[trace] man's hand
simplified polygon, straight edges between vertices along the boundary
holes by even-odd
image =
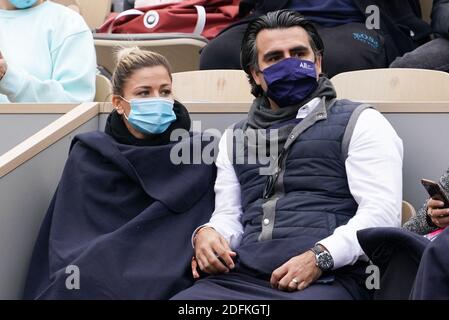
[[[270,280],[272,287],[284,291],[290,291],[303,290],[318,279],[322,273],[321,269],[316,266],[316,261],[315,254],[310,250],[300,255],[292,258],[287,262],[273,272]]]
[[[2,80],[2,79],[5,74],[7,69],[7,65],[6,61],[2,55],[1,50],[0,52],[0,80]]]
[[[193,277],[195,278],[199,278],[199,274],[197,269],[198,265],[203,272],[210,274],[216,274],[229,272],[229,270],[234,268],[234,264],[233,259],[237,254],[231,250],[227,242],[217,231],[210,227],[205,227],[200,229],[195,236],[194,244],[195,248],[195,256],[192,260],[191,264]]]
[[[431,220],[436,226],[440,228],[444,228],[449,225],[449,208],[441,209],[444,208],[444,204],[442,201],[431,199],[430,198],[427,204],[427,213],[431,219]]]

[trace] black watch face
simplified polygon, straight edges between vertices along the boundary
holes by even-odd
[[[332,269],[333,267],[333,260],[330,254],[326,252],[323,252],[319,254],[317,258],[317,263],[320,269],[324,271],[327,271]]]

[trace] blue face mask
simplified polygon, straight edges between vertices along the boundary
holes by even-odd
[[[174,105],[174,101],[166,98],[155,98],[135,99],[127,100],[122,97],[122,99],[130,103],[131,109],[129,116],[124,116],[132,126],[137,130],[145,134],[160,134],[167,130],[171,123],[176,120],[176,116],[173,110]]]
[[[266,95],[277,103],[279,107],[286,107],[301,103],[310,94],[318,87],[316,66],[313,62],[306,60],[302,60],[295,58],[287,58],[269,67],[265,68],[262,72],[268,88]]]
[[[38,0],[8,0],[12,5],[19,9],[24,9],[32,7],[37,1]]]

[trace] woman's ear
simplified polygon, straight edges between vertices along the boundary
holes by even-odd
[[[122,115],[124,114],[124,110],[122,105],[123,103],[123,101],[121,97],[117,95],[113,95],[112,98],[112,104],[113,106],[116,110],[118,114]]]

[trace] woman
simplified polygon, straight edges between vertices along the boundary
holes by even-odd
[[[413,218],[404,224],[403,229],[385,228],[369,229],[358,231],[358,239],[365,252],[375,264],[380,267],[381,275],[380,290],[376,291],[375,298],[380,299],[449,299],[449,257],[447,253],[449,249],[449,208],[444,208],[444,202],[430,198]],[[449,193],[449,168],[439,182],[445,191]]]
[[[95,93],[96,58],[92,34],[82,17],[74,11],[64,6],[49,1],[39,0],[0,0],[0,103],[14,102],[19,103],[26,102],[37,103],[52,102],[67,103],[92,101]]]
[[[92,132],[78,135],[73,140],[69,156],[60,182],[40,231],[31,263],[25,293],[25,299],[166,299],[192,284],[193,279],[189,272],[189,264],[193,253],[189,239],[195,228],[208,220],[214,208],[214,194],[215,166],[203,163],[192,165],[187,160],[178,165],[172,150],[202,150],[209,144],[202,134],[189,133],[190,117],[185,107],[173,98],[170,66],[164,57],[155,53],[133,48],[122,51],[113,78],[113,104],[115,108],[108,118],[105,132]],[[184,137],[177,143],[171,141],[170,135],[182,136],[184,132]]]

